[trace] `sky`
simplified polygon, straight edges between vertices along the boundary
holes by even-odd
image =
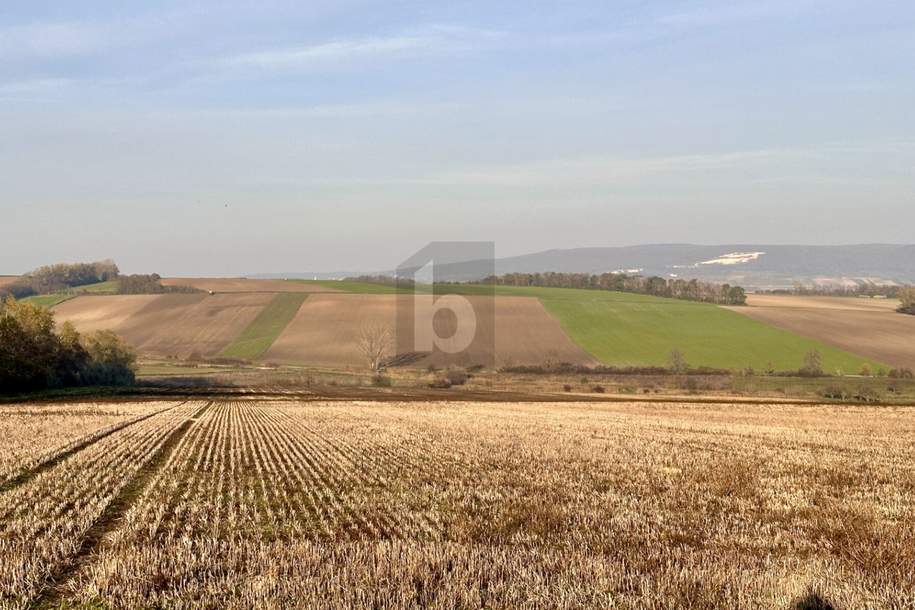
[[[915,4],[908,0],[543,1],[205,0],[196,2],[4,0],[0,13],[0,273],[20,273],[51,262],[114,258],[124,272],[190,276],[393,268],[431,240],[492,240],[500,257],[556,248],[664,243],[912,243],[915,221]]]

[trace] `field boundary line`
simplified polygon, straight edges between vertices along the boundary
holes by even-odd
[[[133,476],[111,501],[82,538],[79,547],[72,557],[52,573],[44,589],[28,607],[33,608],[57,608],[61,606],[61,597],[65,593],[64,586],[78,570],[90,560],[93,554],[109,534],[117,528],[126,513],[143,493],[154,476],[166,463],[187,432],[215,402],[209,401],[174,429],[154,454]]]
[[[79,440],[73,445],[25,470],[19,474],[0,482],[0,494],[20,486],[40,474],[49,470],[68,458],[102,440],[130,426],[137,424],[155,416],[177,408],[187,403],[187,399],[176,404],[133,419],[115,425],[102,430],[94,432]]]

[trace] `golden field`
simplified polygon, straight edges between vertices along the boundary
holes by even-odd
[[[0,607],[185,608],[757,608],[762,607],[907,608],[915,600],[915,409],[882,407],[643,403],[471,403],[314,401],[292,396],[286,399],[119,404],[137,420],[93,440],[49,466],[23,464],[35,473],[0,491]],[[84,407],[95,419],[97,406],[68,405],[61,427],[73,426],[72,412]],[[45,429],[23,427],[20,436],[49,434]],[[48,443],[71,443],[71,438],[48,435]]]

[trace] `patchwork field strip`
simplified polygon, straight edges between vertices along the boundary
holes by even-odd
[[[265,353],[296,315],[308,295],[300,293],[278,293],[273,299],[238,337],[219,354],[223,357],[253,360]]]

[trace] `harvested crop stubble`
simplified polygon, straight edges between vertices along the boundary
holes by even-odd
[[[163,408],[163,404],[157,402],[112,404],[104,403],[89,404],[83,403],[34,406],[23,404],[0,407],[0,461],[0,486],[9,478],[42,462],[53,459],[74,447],[110,430],[115,427]]]
[[[41,473],[0,495],[0,556],[4,559],[0,564],[0,608],[23,608],[33,601],[49,584],[55,573],[77,558],[85,536],[102,515],[108,505],[182,422],[201,405],[186,404],[171,408],[104,438],[69,457],[53,468]]]
[[[69,583],[69,603],[100,602],[113,607],[456,608],[681,608],[786,607],[812,590],[839,608],[905,607],[915,596],[915,486],[915,410],[779,406],[754,407],[617,404],[442,404],[241,402],[212,407],[188,432],[123,520],[122,527]]]

